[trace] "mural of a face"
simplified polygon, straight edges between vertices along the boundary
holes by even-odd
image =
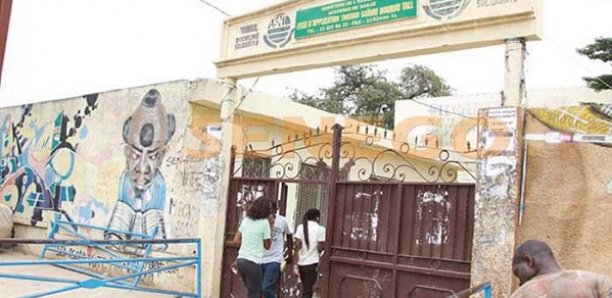
[[[167,144],[173,135],[175,130],[175,119],[173,115],[167,113],[165,108],[161,101],[160,93],[156,89],[151,89],[144,97],[141,104],[135,111],[132,116],[125,121],[123,128],[123,138],[126,143],[125,151],[126,159],[126,164],[133,187],[141,191],[147,189],[150,185],[160,165],[167,150]]]
[[[105,238],[133,239],[141,237],[145,234],[150,237],[165,239],[164,209],[166,205],[166,185],[163,175],[159,170],[168,147],[168,143],[174,134],[175,128],[175,117],[167,112],[161,101],[161,95],[157,90],[151,89],[144,96],[141,103],[129,118],[124,122],[122,134],[125,145],[126,167],[120,177],[118,199],[107,226],[112,230],[105,233]],[[166,246],[157,248],[163,250]]]

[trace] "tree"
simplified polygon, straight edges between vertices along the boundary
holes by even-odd
[[[577,50],[580,54],[584,55],[593,60],[599,60],[605,63],[612,62],[612,38],[596,38],[594,43],[590,44],[583,48]],[[587,83],[589,87],[597,91],[612,89],[612,74],[606,74],[595,77],[587,77],[583,78]]]
[[[394,104],[397,99],[411,99],[428,97],[449,95],[451,88],[431,70],[423,66],[414,66],[403,69],[399,83],[388,80],[385,71],[378,70],[375,66],[367,65],[339,66],[336,70],[336,80],[331,87],[319,89],[316,95],[312,95],[296,90],[289,96],[291,100],[333,113],[349,115],[367,123],[387,128],[392,128],[394,123]]]
[[[399,83],[403,90],[404,94],[404,98],[409,99],[432,97],[448,96],[451,95],[451,87],[446,84],[444,80],[440,77],[432,70],[425,66],[417,65],[413,66],[407,67],[401,71],[400,82]]]

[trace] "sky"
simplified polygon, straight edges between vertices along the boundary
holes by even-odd
[[[15,0],[13,6],[0,92],[0,107],[72,97],[90,93],[120,89],[180,79],[213,78],[217,75],[213,62],[217,60],[222,23],[226,16],[198,0]],[[576,54],[575,49],[591,42],[598,36],[612,36],[611,0],[544,0],[544,40],[527,43],[526,79],[527,89],[540,89],[585,86],[582,77],[611,72],[611,66]],[[390,78],[396,78],[403,67],[413,64],[421,64],[432,68],[452,86],[455,94],[463,95],[498,92],[503,88],[504,46],[495,46],[485,48],[377,62],[380,69],[387,70]],[[325,68],[316,70],[262,77],[253,88],[280,96],[287,96],[293,88],[311,93],[334,83],[334,68]],[[231,15],[235,16],[282,1],[274,0],[207,0]],[[254,78],[238,82],[248,87],[253,86]]]

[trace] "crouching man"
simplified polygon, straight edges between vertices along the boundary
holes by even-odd
[[[516,250],[513,259],[513,273],[518,277],[521,287],[510,297],[515,298],[568,298],[572,297],[591,298],[612,298],[612,283],[606,276],[591,272],[575,270],[566,270],[562,269],[555,258],[551,248],[544,242],[536,240],[529,240],[520,245]]]

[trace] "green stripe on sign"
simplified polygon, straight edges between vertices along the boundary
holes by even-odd
[[[289,25],[290,26],[285,26],[272,29],[268,29],[268,34],[271,35],[275,33],[282,32],[286,32],[290,30],[291,26]]]
[[[296,12],[295,39],[306,38],[329,32],[336,32],[349,30],[362,27],[416,17],[418,4],[417,0],[374,0],[364,1],[350,0],[345,0],[328,4],[300,10]],[[457,0],[442,0],[442,3],[450,3]]]

